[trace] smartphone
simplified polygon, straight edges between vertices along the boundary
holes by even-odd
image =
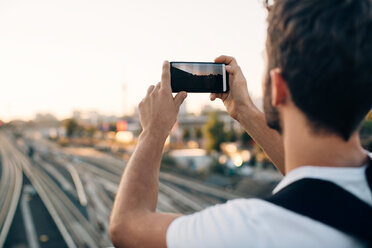
[[[178,92],[182,91],[191,92],[197,92],[204,93],[208,92],[213,93],[224,93],[229,91],[228,73],[227,73],[225,68],[225,64],[220,63],[204,62],[170,62],[171,82],[172,92]]]

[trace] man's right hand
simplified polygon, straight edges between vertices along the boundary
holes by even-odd
[[[211,93],[210,100],[213,101],[217,98],[222,99],[227,111],[231,117],[235,119],[240,122],[241,120],[240,116],[243,112],[255,107],[248,93],[247,83],[245,78],[239,66],[234,58],[229,56],[223,55],[215,59],[215,63],[222,63],[226,64],[226,70],[229,74],[229,83],[230,89],[228,93]]]

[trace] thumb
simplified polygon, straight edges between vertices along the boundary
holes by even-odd
[[[181,107],[180,106],[183,102],[187,96],[187,93],[184,91],[180,92],[174,97],[174,102],[177,108]]]

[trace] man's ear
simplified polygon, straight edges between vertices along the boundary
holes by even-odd
[[[279,105],[286,104],[287,100],[288,100],[289,94],[288,87],[286,81],[283,79],[280,68],[275,68],[270,71],[271,83],[272,104],[272,105],[277,108]]]

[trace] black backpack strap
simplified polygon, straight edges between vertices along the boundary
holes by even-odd
[[[305,178],[297,181],[289,185],[267,199],[267,201],[292,211],[323,223],[341,231],[367,241],[372,245],[372,207],[352,194],[342,188],[331,182],[318,179]],[[367,180],[371,189],[372,187],[372,166],[369,165],[366,172]]]
[[[372,159],[370,158],[369,166],[367,167],[366,171],[366,175],[367,181],[369,185],[369,187],[371,190],[372,193]]]

